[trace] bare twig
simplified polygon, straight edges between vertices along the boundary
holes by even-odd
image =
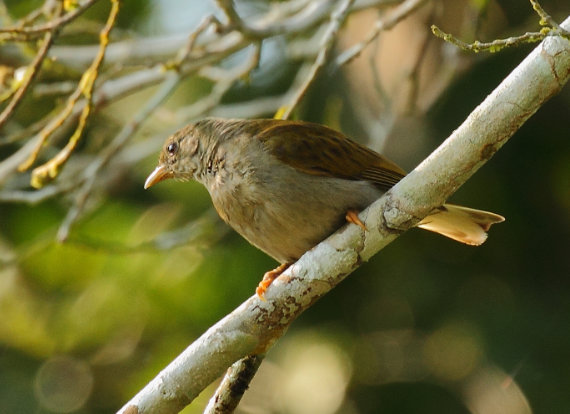
[[[197,246],[197,248],[204,249],[215,243],[226,235],[231,230],[219,217],[214,209],[210,208],[199,217],[173,231],[168,231],[158,234],[154,239],[135,245],[125,245],[125,244],[90,238],[84,235],[71,237],[66,240],[66,244],[73,245],[92,250],[97,251],[120,255],[136,254],[144,252],[154,252],[169,251],[179,247]]]
[[[365,48],[383,31],[393,28],[395,25],[408,16],[429,0],[406,0],[393,10],[393,11],[382,17],[376,22],[373,29],[364,40],[353,46],[341,54],[336,59],[336,65],[339,66],[345,65],[360,55]]]
[[[169,72],[164,71],[160,65],[152,68],[126,75],[120,78],[108,80],[97,89],[93,96],[93,103],[94,107],[100,107],[106,105],[141,89],[161,82],[168,76]],[[48,125],[41,130],[37,135],[33,137],[22,147],[0,163],[0,184],[4,181],[26,161],[37,148],[39,143],[43,139],[43,135],[47,129],[54,129],[53,133],[54,137],[60,136],[69,128],[73,125],[81,113],[85,104],[85,100],[77,102],[76,106],[71,106],[71,113],[62,119],[57,118],[48,122]],[[59,122],[57,126],[50,125],[55,122]]]
[[[272,3],[272,10],[258,20],[257,24],[261,27],[273,27],[278,24],[282,25],[279,33],[293,35],[305,32],[330,16],[330,12],[335,3],[331,1],[326,0],[308,7],[307,0],[300,1],[276,2]],[[106,62],[110,64],[119,64],[127,62],[146,62],[165,58],[180,50],[189,40],[188,35],[170,34],[153,38],[145,38],[122,40],[109,45],[106,55]],[[98,50],[98,45],[66,46],[54,45],[49,54],[63,64],[80,69],[90,64]],[[228,33],[228,29],[222,29],[218,26],[219,31],[202,31],[195,41],[194,49],[214,50],[214,45],[239,45],[243,48],[251,43],[250,39],[246,39],[243,35],[236,31]],[[402,0],[356,0],[351,12],[365,9],[386,7],[401,3]],[[286,23],[281,23],[285,16],[297,13],[306,6],[307,11]],[[268,33],[267,38],[273,35]],[[221,49],[216,46],[216,50]]]
[[[54,39],[54,32],[47,32],[45,35],[41,45],[33,61],[26,69],[24,78],[12,98],[10,102],[4,109],[0,115],[0,130],[6,122],[7,122],[14,112],[16,108],[23,98],[38,72]]]
[[[247,25],[240,17],[235,10],[233,3],[233,0],[214,0],[220,10],[224,13],[228,26],[237,26],[240,31]]]
[[[539,24],[542,26],[549,27],[554,29],[560,33],[568,36],[569,32],[560,27],[556,21],[547,13],[545,11],[542,7],[537,0],[529,0],[533,8],[539,16],[540,18]]]
[[[180,81],[180,75],[174,72],[170,72],[169,76],[165,81],[162,86],[146,104],[122,129],[112,142],[108,145],[100,156],[86,168],[83,176],[85,181],[75,196],[74,204],[69,210],[64,220],[59,229],[57,236],[58,240],[63,241],[67,239],[71,227],[79,217],[90,194],[99,172],[109,161],[129,140],[134,133],[150,115],[174,90]]]
[[[417,109],[420,86],[420,70],[423,62],[426,57],[429,44],[433,37],[429,35],[429,31],[422,34],[424,37],[414,64],[408,76],[410,83],[410,89],[406,101],[406,111],[409,113],[413,113]],[[433,10],[429,17],[430,21],[434,15]]]
[[[93,107],[98,108],[107,105],[142,89],[164,81],[169,75],[171,71],[165,71],[163,65],[159,64],[151,68],[137,71],[115,79],[111,79],[98,86],[93,96]],[[65,116],[58,115],[55,119],[50,120],[47,126],[12,155],[0,163],[0,183],[6,180],[21,165],[27,161],[37,149],[45,134],[61,135],[68,128],[72,125],[82,112],[85,102],[81,100],[67,104],[71,111]],[[180,76],[188,76],[197,71],[207,63],[224,57],[234,51],[232,45],[232,49],[214,56],[196,60],[180,69]],[[242,110],[249,111],[256,104],[252,103]],[[76,96],[71,96],[68,100],[72,100]],[[255,111],[261,110],[259,106]],[[79,89],[74,93],[79,94]]]
[[[63,166],[68,160],[80,140],[93,107],[93,97],[92,93],[98,74],[99,69],[103,61],[106,48],[109,42],[109,36],[110,32],[114,26],[118,15],[120,4],[119,0],[111,0],[111,9],[105,26],[100,34],[100,50],[88,71],[83,74],[77,90],[85,97],[86,103],[82,110],[77,128],[65,147],[53,158],[44,164],[35,168],[32,172],[31,185],[36,188],[40,188],[48,182],[52,180],[56,177]],[[21,166],[21,169],[26,169],[33,163],[39,152],[39,146],[32,156],[26,163]]]
[[[58,29],[71,22],[83,13],[90,7],[99,0],[87,0],[72,11],[64,15],[51,20],[44,24],[28,27],[24,25],[34,20],[39,16],[35,15],[33,19],[29,17],[24,21],[14,27],[0,28],[0,40],[16,40],[20,39],[25,40],[29,39],[29,35],[36,35],[56,29]],[[25,35],[24,39],[21,35]]]
[[[348,14],[349,9],[354,2],[354,0],[343,0],[335,11],[331,14],[330,23],[322,39],[320,51],[312,67],[310,72],[303,83],[299,88],[290,102],[285,105],[285,109],[281,117],[287,119],[306,93],[309,87],[315,80],[319,72],[324,66],[332,48],[337,34],[341,26]]]
[[[70,94],[69,101],[60,114],[50,120],[37,137],[32,138],[35,144],[26,145],[0,164],[0,181],[6,180],[7,174],[13,172],[15,165],[20,165],[22,170],[30,167],[38,152],[50,136],[61,136],[64,130],[70,127],[81,114],[87,102],[80,99],[80,91]],[[187,76],[204,66],[213,64],[251,44],[251,40],[236,32],[231,33],[197,30],[195,39],[187,44],[191,44],[191,49],[200,49],[201,55],[195,56],[181,64],[180,73]],[[298,1],[285,4],[275,4],[271,11],[256,21],[257,28],[271,27],[267,32],[268,37],[276,24],[284,18],[284,13],[292,13],[293,17],[280,27],[281,33],[296,34],[319,23],[336,4],[324,1],[310,7],[306,1]],[[99,108],[128,94],[161,81],[165,78],[164,67],[161,63],[155,67],[132,73],[118,79],[109,80],[99,85],[101,93],[95,92],[93,99],[93,108]],[[110,61],[131,56],[132,42],[119,45],[109,45],[104,56]],[[356,0],[351,10],[360,10],[365,8],[385,6],[396,3],[401,0]],[[60,62],[72,63],[74,58],[82,59],[95,53],[95,49],[82,46],[74,49],[67,59],[54,54]],[[140,53],[164,53],[164,48],[149,47],[145,46]],[[46,169],[39,169],[38,176],[45,173]],[[10,137],[6,137],[5,142],[13,141]],[[187,56],[188,47],[185,52],[181,52],[183,56]],[[81,54],[84,49],[88,51],[86,55]],[[50,171],[47,171],[46,177],[50,177]],[[203,24],[204,30],[208,25]],[[57,172],[53,168],[51,172]],[[120,51],[129,50],[125,53]]]
[[[294,32],[300,32],[314,26],[324,19],[331,15],[332,10],[335,6],[335,2],[328,0],[305,1],[302,8],[290,7],[286,4],[282,5],[278,3],[274,3],[274,8],[278,9],[250,22],[241,19],[235,10],[231,0],[217,0],[217,4],[228,18],[230,29],[233,25],[236,30],[249,38],[254,38],[261,39],[283,34],[290,34]],[[349,12],[372,7],[388,6],[399,3],[403,0],[368,0],[366,1],[355,1]]]
[[[263,359],[263,355],[250,355],[235,362],[228,370],[214,395],[210,400],[203,414],[230,414],[234,412],[258,369]]]
[[[471,43],[467,43],[457,38],[451,34],[443,32],[440,28],[435,25],[431,26],[432,33],[436,36],[446,41],[455,45],[464,50],[476,53],[483,51],[493,53],[498,52],[507,47],[519,46],[526,43],[535,43],[544,40],[547,36],[556,35],[570,39],[570,32],[559,26],[543,9],[537,0],[530,0],[530,2],[540,18],[539,24],[544,28],[537,32],[527,32],[522,35],[509,37],[504,39],[497,39],[490,42],[481,42],[477,40]]]
[[[68,238],[71,227],[80,216],[91,193],[96,179],[101,168],[109,162],[123,147],[142,124],[162,102],[168,98],[178,85],[182,78],[179,73],[172,71],[164,83],[162,88],[148,101],[146,105],[130,122],[126,124],[114,140],[92,164],[86,169],[84,174],[85,182],[76,194],[74,204],[69,210],[58,232],[57,239],[63,241]],[[207,100],[201,101],[199,109],[193,116],[197,116],[217,105],[226,91],[239,79],[244,76],[257,66],[259,59],[259,47],[255,47],[252,54],[246,61],[244,65],[233,70],[225,72],[226,77],[221,81],[215,84],[214,88]]]
[[[34,191],[6,190],[0,191],[0,202],[23,203],[34,205],[53,197],[57,195],[63,194],[71,190],[73,187],[69,186],[55,185],[48,185],[41,189]]]
[[[472,43],[467,43],[448,33],[443,32],[438,26],[432,24],[431,29],[433,34],[438,37],[464,50],[476,53],[483,51],[494,53],[499,51],[507,47],[519,46],[523,43],[534,43],[542,40],[546,37],[546,33],[538,32],[527,32],[523,35],[515,36],[503,39],[497,39],[491,42],[481,42],[476,40]]]
[[[184,47],[179,50],[177,55],[175,59],[171,62],[166,63],[165,66],[168,69],[178,69],[182,64],[190,55],[196,45],[196,41],[200,35],[206,31],[209,27],[213,27],[218,28],[222,26],[216,17],[212,15],[209,15],[204,18],[197,27],[188,37],[188,39]]]
[[[204,66],[198,70],[200,75],[215,82],[211,92],[207,95],[188,106],[177,109],[176,115],[180,122],[185,124],[190,120],[209,112],[218,106],[225,93],[234,85],[237,80],[247,77],[250,72],[258,66],[261,46],[258,44],[254,44],[253,50],[243,64],[230,69],[224,69],[213,66]],[[247,102],[243,105],[247,106]]]

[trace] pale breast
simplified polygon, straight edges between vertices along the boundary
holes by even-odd
[[[345,223],[346,212],[350,209],[361,210],[381,196],[382,192],[368,182],[319,177],[302,173],[283,165],[267,171],[257,169],[253,175],[249,176],[247,186],[242,179],[232,182],[226,179],[224,191],[218,191],[212,198],[215,206],[222,218],[251,243],[282,263],[295,261],[306,251],[313,247]]]

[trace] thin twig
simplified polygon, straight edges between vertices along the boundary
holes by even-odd
[[[27,126],[27,127],[19,131],[10,134],[6,136],[0,136],[0,146],[8,145],[21,140],[28,138],[33,135],[37,134],[49,122],[46,116],[44,118]]]
[[[444,32],[435,25],[431,26],[432,33],[436,36],[446,41],[455,45],[463,50],[478,53],[483,51],[493,53],[498,52],[507,47],[519,46],[525,43],[536,43],[543,40],[548,36],[553,35],[557,35],[570,40],[570,32],[561,27],[553,20],[551,16],[546,13],[537,0],[529,0],[540,19],[539,24],[544,27],[538,32],[527,32],[522,35],[509,37],[504,39],[496,39],[490,42],[481,42],[477,40],[471,43],[467,43],[457,38],[451,34]]]
[[[0,191],[0,202],[11,203],[25,203],[29,205],[35,205],[40,203],[55,196],[66,193],[73,189],[74,186],[52,185],[48,185],[41,189],[32,191],[12,190],[4,190]]]
[[[200,249],[206,249],[229,233],[230,229],[224,222],[220,220],[213,206],[199,217],[175,230],[171,231],[162,232],[152,239],[135,245],[129,245],[91,238],[85,235],[70,237],[66,240],[66,244],[77,246],[94,251],[103,252],[116,255],[126,255],[144,253],[153,253],[169,251],[179,247],[183,247],[194,246]]]
[[[158,37],[122,40],[109,45],[106,55],[106,62],[110,64],[118,64],[135,61],[144,62],[159,60],[163,61],[188,43],[188,35],[172,34]],[[312,6],[300,17],[283,22],[291,13],[297,13],[299,8],[307,5],[308,1],[273,2],[271,10],[257,22],[260,28],[269,27],[268,31],[280,25],[279,33],[290,36],[306,32],[320,23],[330,15],[330,9],[335,3],[327,0],[317,7]],[[71,45],[54,45],[49,53],[60,63],[79,69],[90,64],[98,49],[98,45],[69,46]],[[193,48],[208,51],[214,50],[214,45],[233,46],[240,44],[242,48],[250,44],[252,39],[247,39],[237,31],[230,32],[219,26],[216,31],[202,31]],[[356,0],[350,12],[374,8],[376,9],[399,4],[403,0]],[[266,37],[274,36],[269,33]],[[293,7],[293,3],[298,3]]]
[[[164,81],[169,75],[171,71],[165,71],[163,65],[159,64],[151,68],[128,74],[116,79],[110,79],[98,87],[94,94],[93,101],[94,107],[101,108],[131,94]],[[41,131],[18,150],[0,163],[0,184],[4,181],[15,171],[30,158],[40,145],[46,131],[54,135],[54,140],[63,134],[81,114],[86,101],[75,101],[79,98],[70,97],[69,101],[76,99],[72,102],[67,104],[70,110],[69,116],[58,116],[49,120],[48,125],[43,127]],[[215,56],[196,61],[184,66],[180,71],[181,76],[188,76],[197,71],[208,62],[223,58],[232,52],[228,51],[219,53]]]
[[[423,37],[420,47],[413,66],[408,76],[410,83],[410,88],[405,107],[407,113],[411,114],[418,108],[418,100],[420,88],[420,70],[427,55],[428,47],[433,38],[427,31],[422,33]],[[433,9],[427,21],[433,20],[434,14]]]
[[[44,164],[34,169],[32,173],[31,184],[34,188],[40,188],[48,182],[54,179],[59,173],[62,167],[68,160],[81,138],[87,122],[93,108],[93,90],[95,82],[98,76],[98,72],[104,58],[106,48],[109,42],[109,35],[116,22],[120,6],[120,0],[111,0],[111,9],[105,26],[100,33],[100,49],[91,66],[83,75],[80,81],[76,92],[72,95],[74,99],[68,102],[67,108],[63,113],[69,114],[76,103],[80,95],[84,95],[86,102],[80,116],[78,124],[73,134],[64,148],[53,158]],[[45,141],[53,131],[53,129],[43,134],[43,138],[32,155],[25,163],[20,166],[21,171],[29,168],[38,156],[39,152]]]
[[[547,34],[542,32],[527,32],[523,35],[515,36],[503,39],[499,39],[489,42],[481,42],[477,40],[471,43],[467,43],[457,38],[451,34],[444,32],[437,25],[431,25],[432,34],[462,49],[463,50],[478,53],[483,51],[493,53],[500,51],[506,47],[519,46],[523,43],[535,43],[544,39]]]
[[[299,88],[297,92],[290,102],[285,105],[285,109],[281,116],[282,119],[287,119],[306,93],[311,84],[313,83],[321,69],[325,66],[332,48],[338,32],[341,26],[348,14],[349,9],[355,0],[343,0],[335,11],[331,15],[330,22],[326,32],[323,37],[320,51],[313,65],[309,74],[306,78],[304,82]]]
[[[86,1],[70,12],[64,15],[50,21],[44,24],[30,27],[21,26],[22,23],[14,27],[0,28],[0,40],[4,40],[11,39],[16,40],[21,38],[21,34],[27,36],[35,34],[39,34],[59,28],[69,23],[86,11],[90,7],[99,0],[86,0]]]
[[[249,355],[237,361],[229,368],[214,395],[210,400],[203,414],[230,414],[234,412],[242,398],[250,383],[257,371],[264,357],[263,355]]]
[[[240,17],[236,11],[233,4],[233,0],[215,0],[215,2],[218,7],[223,13],[226,18],[228,26],[235,26],[241,31],[246,25],[244,21]]]
[[[29,87],[38,73],[41,66],[51,45],[52,45],[55,34],[52,30],[44,35],[44,38],[38,51],[31,64],[26,68],[24,78],[12,98],[10,102],[4,109],[0,115],[0,130],[4,124],[8,121],[15,111],[15,110],[25,95]]]
[[[214,15],[209,15],[204,18],[199,24],[196,28],[188,37],[188,39],[184,47],[179,50],[175,59],[172,61],[165,64],[165,69],[174,69],[178,70],[181,66],[184,61],[189,57],[195,46],[197,40],[200,35],[206,31],[209,27],[213,26],[220,29],[221,25],[218,19]]]
[[[337,67],[339,67],[348,63],[359,56],[366,47],[383,31],[391,29],[398,23],[424,4],[427,0],[407,0],[403,2],[390,13],[376,21],[374,28],[363,41],[351,47],[337,57],[335,63]]]
[[[58,231],[57,238],[60,241],[65,241],[69,234],[71,227],[79,217],[92,190],[99,172],[121,148],[123,148],[132,136],[149,117],[152,112],[174,91],[181,79],[180,75],[171,71],[161,87],[138,113],[128,122],[124,126],[114,139],[105,149],[96,160],[87,167],[83,175],[85,181],[82,186],[77,192],[73,206],[69,209],[67,214]]]
[[[84,175],[85,181],[77,193],[73,204],[60,227],[57,237],[60,242],[68,238],[71,227],[79,218],[92,191],[93,186],[100,170],[105,165],[118,153],[156,108],[174,91],[182,79],[182,75],[177,72],[171,71],[169,77],[165,80],[161,89],[148,101],[146,105],[130,122],[126,124],[114,140],[92,164],[86,168]],[[215,84],[214,88],[207,101],[201,102],[200,112],[193,115],[196,116],[212,108],[219,103],[225,92],[239,79],[244,76],[258,65],[260,50],[258,45],[243,67],[238,67],[238,70],[226,71],[230,76],[226,79]]]
[[[542,26],[549,27],[554,29],[560,33],[568,35],[569,32],[560,27],[556,21],[547,13],[545,11],[542,7],[537,0],[529,0],[533,8],[540,18],[539,24]]]
[[[374,113],[370,114],[368,110],[365,115],[372,118],[369,122],[362,122],[367,129],[367,135],[370,141],[366,144],[377,151],[381,152],[385,145],[387,138],[394,126],[396,117],[393,106],[393,103],[382,83],[380,75],[380,65],[378,65],[378,55],[380,51],[379,40],[381,39],[378,37],[373,41],[379,45],[373,47],[369,59],[369,65],[372,76],[372,85],[379,98],[382,105],[380,113]],[[359,106],[354,109],[357,111],[363,111]]]
[[[289,34],[304,31],[318,24],[324,19],[331,15],[331,11],[335,6],[335,2],[330,0],[323,0],[307,1],[302,4],[303,8],[289,7],[287,3],[283,4],[275,3],[273,9],[262,17],[249,22],[242,19],[236,12],[231,0],[217,0],[218,5],[222,11],[229,19],[229,26],[248,38],[253,38],[262,39],[282,34]],[[366,1],[355,1],[349,12],[360,10],[373,7],[389,6],[400,3],[403,0],[370,0]]]

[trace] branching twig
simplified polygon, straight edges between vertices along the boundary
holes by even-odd
[[[93,107],[93,90],[95,82],[98,76],[98,72],[103,60],[106,48],[109,42],[109,36],[110,32],[114,26],[119,12],[120,0],[111,0],[111,9],[105,26],[100,34],[100,50],[91,66],[83,75],[77,89],[78,93],[76,98],[70,105],[75,105],[80,93],[87,99],[80,116],[78,126],[65,147],[53,158],[44,164],[35,168],[32,172],[31,185],[36,188],[40,188],[48,182],[52,180],[56,177],[63,166],[68,160],[80,140]],[[41,148],[45,141],[53,131],[43,135],[45,138],[38,146],[31,156],[25,163],[21,165],[20,169],[25,170],[34,162]],[[68,104],[67,114],[71,112],[72,107]]]
[[[210,15],[204,18],[197,27],[188,37],[188,39],[184,47],[180,49],[175,59],[171,62],[167,62],[164,66],[168,69],[174,69],[178,70],[182,64],[190,55],[196,45],[196,41],[201,34],[205,32],[208,28],[212,26],[216,28],[222,27],[216,16]]]
[[[500,51],[506,47],[519,46],[525,43],[535,43],[541,41],[548,36],[552,35],[556,35],[570,39],[570,32],[559,26],[542,8],[537,0],[529,0],[540,18],[540,24],[544,28],[538,32],[527,32],[522,35],[501,39],[497,39],[490,42],[481,42],[477,40],[471,43],[467,43],[457,38],[451,34],[443,32],[438,26],[434,25],[431,26],[432,33],[436,36],[448,42],[453,44],[466,51],[478,53],[483,51],[493,53]]]
[[[273,8],[278,9],[268,13],[264,16],[249,23],[242,19],[237,13],[234,8],[231,0],[217,0],[217,4],[228,18],[230,28],[234,28],[248,38],[262,39],[283,34],[289,34],[304,31],[316,25],[322,20],[331,15],[331,11],[335,6],[335,2],[328,0],[306,1],[301,9],[294,7],[288,7],[287,3],[283,4],[275,3]],[[361,0],[356,2],[349,10],[354,11],[372,7],[388,6],[399,3],[403,0]]]
[[[145,38],[122,40],[109,45],[106,55],[106,62],[110,64],[122,64],[126,62],[147,62],[165,58],[175,53],[189,41],[188,35],[172,34],[153,38]],[[273,27],[277,24],[281,25],[280,30],[281,34],[293,35],[305,32],[323,21],[330,13],[331,8],[334,7],[334,2],[327,0],[319,2],[318,7],[312,6],[301,16],[285,24],[281,21],[291,14],[298,13],[299,7],[304,6],[309,2],[305,1],[272,2],[272,10],[264,17],[260,18],[257,24],[261,27]],[[222,44],[226,48],[230,44],[235,46],[239,44],[242,48],[250,44],[251,40],[246,38],[237,31],[228,32],[229,28],[224,28],[217,26],[215,31],[201,31],[196,39],[194,49],[212,50],[214,44]],[[51,50],[50,55],[60,62],[78,69],[88,66],[97,52],[98,46],[91,45],[75,46],[62,46],[56,45]],[[356,0],[351,12],[365,9],[386,7],[401,3],[402,0]],[[269,32],[267,37],[273,36]],[[214,19],[209,16],[205,19]]]
[[[477,53],[484,51],[495,53],[507,47],[515,46],[519,46],[523,43],[534,43],[542,40],[546,37],[547,33],[539,32],[527,32],[523,35],[515,36],[503,39],[497,39],[491,42],[481,42],[476,40],[472,43],[467,43],[457,38],[451,34],[443,32],[438,26],[432,24],[431,29],[433,34],[438,37],[466,51],[471,51]]]
[[[14,191],[6,190],[0,191],[0,202],[13,203],[25,203],[30,205],[34,205],[58,195],[67,193],[69,191],[73,188],[72,186],[60,185],[49,185],[39,190],[32,191],[12,190]]]
[[[85,181],[76,194],[74,204],[69,210],[64,220],[59,229],[57,236],[58,240],[63,241],[67,239],[70,228],[80,215],[90,194],[99,172],[109,161],[128,141],[134,133],[150,115],[174,90],[180,81],[180,75],[171,71],[169,76],[165,81],[162,86],[146,104],[139,113],[136,114],[131,121],[126,123],[122,129],[112,142],[108,145],[99,157],[85,169],[83,176]]]
[[[424,36],[413,66],[408,74],[408,78],[410,82],[410,89],[406,101],[406,110],[408,113],[412,113],[417,109],[418,103],[418,99],[420,88],[420,70],[425,59],[426,58],[429,44],[433,37],[429,35],[429,31],[422,34]],[[434,15],[433,10],[430,14],[430,19],[432,19]]]
[[[539,24],[542,26],[547,27],[553,28],[561,34],[565,34],[568,39],[569,32],[560,27],[556,21],[548,14],[544,10],[537,0],[529,0],[533,8],[539,16],[540,18]]]
[[[4,109],[0,115],[0,130],[3,126],[13,114],[15,110],[25,95],[29,87],[38,73],[40,68],[53,41],[54,37],[54,31],[46,33],[39,49],[31,64],[25,70],[24,78],[13,96],[10,102]]]
[[[206,65],[212,65],[220,62],[228,56],[249,46],[253,41],[236,31],[228,32],[228,28],[220,28],[215,19],[211,19],[211,24],[217,24],[217,31],[206,31],[207,23],[195,31],[195,39],[186,42],[186,50],[180,50],[178,62],[181,65],[177,68],[184,77],[195,72]],[[38,135],[34,137],[11,156],[0,163],[0,182],[2,182],[20,166],[21,170],[30,167],[37,154],[49,137],[54,141],[60,138],[76,122],[87,104],[86,100],[81,98],[81,92],[78,90],[70,95],[66,106],[54,117],[52,113],[39,123],[46,121],[46,125]],[[278,32],[293,35],[308,30],[321,22],[337,4],[325,0],[309,7],[307,1],[297,1],[283,4],[276,3],[272,6],[272,10],[255,21],[256,28],[265,32],[268,37]],[[137,71],[116,79],[111,79],[100,84],[93,97],[92,105],[93,109],[98,109],[129,94],[160,82],[166,78],[163,63],[150,68]],[[53,56],[62,63],[73,66],[76,58],[83,63],[87,58],[93,64],[93,56],[99,52],[90,46],[75,47],[70,54],[59,56],[55,51]],[[133,42],[124,42],[107,47],[105,55],[106,61],[119,62],[130,56]],[[356,0],[351,10],[361,10],[367,8],[385,6],[400,2],[402,0]],[[165,47],[147,47],[145,42],[145,47],[138,48],[142,58],[147,53],[157,53],[164,57]],[[39,185],[45,176],[48,180],[51,172],[57,172],[55,167],[52,171],[39,170],[36,181]],[[190,49],[199,50],[200,54],[192,53],[192,59],[179,59],[189,55],[188,44]],[[11,136],[1,138],[3,142],[14,142]],[[179,48],[180,43],[174,45]],[[56,162],[49,166],[54,167]]]
[[[375,24],[373,29],[364,40],[353,46],[341,54],[336,59],[336,65],[339,66],[345,65],[360,55],[365,48],[383,31],[391,29],[398,23],[424,4],[428,0],[405,0],[389,14],[380,18]]]
[[[58,232],[57,238],[60,242],[67,239],[71,227],[79,217],[85,206],[99,172],[123,147],[142,124],[162,102],[168,98],[178,85],[183,77],[177,72],[170,71],[169,78],[164,82],[163,86],[147,103],[145,107],[129,122],[123,128],[114,140],[92,164],[85,170],[84,177],[85,181],[75,196],[75,202],[68,212]],[[225,92],[239,79],[244,76],[257,66],[259,59],[259,47],[256,47],[251,56],[244,65],[231,72],[226,72],[227,78],[220,82],[216,83],[208,101],[200,101],[202,105],[199,109],[204,112],[218,104]],[[196,116],[203,112],[197,112]]]
[[[211,208],[197,218],[175,230],[160,233],[151,240],[133,245],[127,245],[88,237],[84,235],[71,237],[66,240],[66,244],[71,245],[79,246],[86,249],[112,254],[123,255],[156,252],[170,251],[179,247],[183,247],[194,246],[201,249],[205,249],[209,246],[215,243],[226,235],[231,230],[224,222],[220,220],[215,210]]]
[[[30,27],[24,26],[36,19],[39,15],[35,14],[33,19],[29,17],[14,27],[0,28],[0,40],[29,40],[30,35],[39,35],[43,33],[58,29],[69,23],[78,17],[96,2],[100,0],[87,0],[72,11],[64,15],[51,20],[44,24]]]
[[[331,15],[330,23],[325,34],[322,39],[320,51],[312,67],[310,72],[303,83],[299,88],[291,101],[285,105],[285,110],[281,116],[283,119],[287,119],[306,93],[309,87],[315,80],[319,72],[324,66],[332,48],[338,32],[348,13],[349,9],[354,2],[354,0],[343,0],[335,11]]]

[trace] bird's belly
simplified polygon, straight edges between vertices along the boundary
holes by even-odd
[[[345,222],[345,212],[327,207],[326,209],[320,208],[318,215],[304,210],[291,211],[285,219],[275,219],[273,215],[265,211],[258,211],[256,223],[265,223],[260,226],[265,231],[257,232],[249,232],[247,228],[242,235],[253,244],[281,263],[288,263],[296,261],[300,256],[331,234]]]
[[[220,212],[221,217],[251,243],[281,263],[292,262],[335,231],[344,223],[347,211],[351,209],[362,210],[383,193],[368,182],[352,181],[308,176],[304,176],[294,184],[287,183],[287,191],[272,192],[267,189],[258,189],[255,194],[263,193],[264,197],[253,200],[244,208],[243,197],[240,203],[231,203],[237,208],[225,208],[226,217]],[[277,188],[274,184],[270,188]]]

